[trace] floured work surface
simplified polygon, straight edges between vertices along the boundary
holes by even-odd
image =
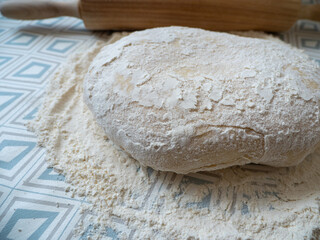
[[[68,60],[64,67],[59,70],[52,79],[38,117],[29,125],[38,135],[39,143],[47,148],[47,157],[50,164],[61,171],[72,185],[76,194],[84,195],[94,205],[90,207],[96,216],[91,220],[93,237],[107,238],[113,234],[107,230],[119,221],[134,230],[127,234],[124,230],[118,237],[125,239],[194,239],[318,239],[320,234],[320,149],[296,167],[286,168],[274,168],[257,165],[250,165],[209,172],[204,172],[185,175],[163,172],[158,172],[140,167],[138,163],[116,148],[105,136],[102,130],[95,122],[91,113],[83,102],[83,79],[92,60],[105,43],[99,41],[95,46],[81,51]],[[75,234],[80,234],[87,227],[85,222],[76,229]],[[112,37],[111,41],[121,38],[119,34]]]

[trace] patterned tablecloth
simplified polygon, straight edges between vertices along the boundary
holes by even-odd
[[[43,94],[50,75],[64,62],[69,55],[83,45],[95,41],[97,35],[103,34],[85,30],[82,21],[74,18],[58,18],[35,21],[24,21],[10,20],[0,16],[0,239],[73,239],[72,231],[78,222],[86,218],[88,214],[81,214],[80,207],[86,198],[74,197],[64,191],[67,185],[64,181],[64,177],[54,172],[52,168],[48,168],[45,160],[45,150],[37,146],[37,140],[34,134],[28,131],[24,125],[35,116],[41,102],[41,98]],[[284,40],[302,49],[320,64],[320,23],[308,21],[299,21],[291,30],[280,35]],[[119,223],[119,229],[107,229],[107,238],[117,239],[117,233],[124,231],[128,233],[128,229],[123,225]],[[87,238],[85,234],[79,238]]]

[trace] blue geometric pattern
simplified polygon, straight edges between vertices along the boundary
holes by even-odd
[[[22,93],[8,92],[0,92],[0,112],[10,105],[11,104],[21,96],[22,96]]]
[[[104,237],[108,237],[108,239],[113,240],[120,240],[119,232],[120,234],[121,232],[116,231],[116,230],[109,227],[108,226],[105,230],[105,232]],[[92,236],[93,226],[90,224],[87,228],[83,235],[81,236],[79,240],[85,240],[91,237]]]
[[[14,187],[19,181],[21,177],[25,175],[25,169],[31,166],[29,165],[34,163],[35,160],[36,162],[43,153],[43,149],[39,149],[36,145],[36,138],[28,133],[28,131],[21,129],[17,129],[9,128],[4,126],[0,128],[0,168],[0,184],[10,187]]]
[[[88,32],[90,31],[86,29],[83,22],[81,21],[79,22],[78,22],[71,27],[70,26],[69,30],[79,32]]]
[[[76,41],[68,40],[63,40],[57,39],[59,40],[55,40],[52,44],[48,46],[47,51],[51,51],[59,53],[64,53],[71,49],[77,42]]]
[[[41,78],[46,71],[50,68],[50,65],[48,64],[32,61],[34,62],[32,62],[25,66],[13,75],[14,77],[29,78]]]
[[[307,22],[302,22],[300,25],[300,30],[311,31],[315,32],[320,31],[319,25],[314,22],[310,22],[306,21]]]
[[[10,41],[5,42],[6,45],[21,46],[27,46],[34,42],[37,38],[39,36],[29,33],[21,33],[8,40]]]
[[[38,107],[35,108],[22,118],[25,120],[31,120],[35,117],[37,112],[38,112]]]
[[[10,170],[34,148],[36,144],[35,142],[18,141],[12,140],[3,140],[0,144],[0,149],[1,157],[5,157],[5,151],[7,151],[6,158],[8,159],[0,159],[0,168]],[[14,154],[15,155],[13,158],[9,158]],[[22,151],[21,152],[21,147],[24,147]],[[10,153],[8,153],[8,149],[10,149]],[[19,152],[18,153],[18,154],[15,153]]]
[[[2,51],[0,53],[0,70],[1,68],[0,76],[5,74],[6,73],[6,69],[9,67],[21,57],[21,54],[13,54],[11,48],[10,50],[6,48],[3,47],[2,49],[0,46],[0,48]],[[0,35],[1,37],[1,33]]]
[[[205,180],[192,177],[188,176],[184,176],[181,181],[179,185],[180,190],[181,189],[185,189],[188,185],[193,184],[196,186],[201,186],[207,184],[212,184],[212,182]],[[209,208],[211,196],[212,194],[209,190],[208,192],[200,201],[194,202],[187,202],[184,207],[190,208],[195,207],[199,209],[204,208]],[[183,194],[183,192],[179,192],[175,197],[177,198],[178,197]]]
[[[36,21],[36,25],[38,26],[45,27],[54,27],[57,23],[62,22],[60,21],[64,18],[49,18],[51,19],[47,19]]]
[[[88,239],[91,235],[91,232],[93,228],[94,227],[90,224],[87,228],[84,233],[80,238],[79,240],[84,240]]]
[[[105,235],[113,240],[117,240],[121,238],[118,236],[119,233],[113,229],[109,227],[106,228],[106,233]]]
[[[318,50],[320,49],[320,40],[312,39],[302,39],[302,47],[311,49]]]
[[[4,80],[8,81],[9,83],[18,82],[22,83],[22,85],[28,85],[32,87],[40,88],[44,88],[44,83],[47,79],[47,76],[51,73],[58,67],[60,63],[56,59],[52,59],[52,57],[49,59],[42,56],[33,57],[26,54],[27,58],[26,60],[20,63],[13,62],[12,65],[15,66],[12,70],[7,72],[7,75],[4,76]]]
[[[35,91],[35,89],[24,87],[21,85],[17,86],[17,85],[11,82],[6,82],[3,77],[3,80],[0,80],[0,107],[1,105],[0,112],[0,125],[1,125],[8,121],[12,115],[14,113],[19,109],[21,108],[21,104],[25,101],[29,99],[34,95]]]
[[[11,60],[13,57],[4,56],[0,56],[0,66],[3,65]]]
[[[41,225],[27,238],[30,239],[39,239],[44,231],[45,231],[52,222],[56,217],[58,214],[58,212],[42,211],[36,210],[20,209],[16,209],[13,215],[0,233],[0,239],[7,240],[12,240],[8,236],[14,227],[18,222],[19,220],[28,219],[33,219],[33,220],[39,219],[44,220],[45,221],[41,221]],[[33,224],[35,224],[34,220]]]
[[[47,180],[60,181],[64,181],[65,179],[65,177],[63,175],[55,173],[53,170],[53,168],[47,168],[39,177],[38,179]]]
[[[64,36],[62,37],[57,37],[48,42],[46,45],[41,48],[38,52],[49,56],[50,55],[56,57],[65,57],[69,55],[79,44],[80,46],[83,41],[82,39],[73,39],[67,38]],[[69,32],[69,29],[65,30]]]
[[[2,205],[7,198],[8,196],[11,192],[11,188],[8,187],[3,185],[0,185],[0,209]]]
[[[0,16],[0,133],[0,239],[62,239],[71,238],[73,228],[82,216],[79,210],[81,204],[84,200],[83,196],[72,198],[70,193],[64,192],[67,185],[64,181],[64,176],[47,167],[44,150],[36,145],[36,139],[33,133],[28,132],[24,124],[36,116],[47,83],[51,75],[58,66],[66,61],[66,57],[75,50],[77,46],[82,46],[95,37],[89,32],[82,31],[79,39],[77,30],[71,33],[69,29],[73,26],[82,26],[82,21],[72,18],[59,18],[36,21],[24,21],[10,20]],[[19,202],[13,199],[20,197]]]
[[[85,198],[77,196],[72,198],[70,193],[65,192],[67,185],[64,176],[56,172],[53,168],[49,168],[45,160],[45,151],[36,145],[36,139],[33,133],[28,132],[24,124],[36,116],[47,83],[57,67],[64,63],[69,55],[88,42],[92,42],[97,34],[85,29],[83,22],[77,19],[64,17],[33,21],[26,21],[10,20],[0,16],[0,152],[0,239],[86,239],[92,235],[91,217],[90,213],[81,213],[79,209]],[[162,178],[153,176],[157,173],[150,168],[147,171],[149,177],[154,180],[149,190],[138,196],[141,201],[139,206],[142,210],[150,208],[155,204],[159,193],[165,189],[169,189],[173,181],[180,186],[181,192],[176,193],[175,198],[180,199],[187,189],[214,183],[218,180],[217,176],[200,173],[183,176],[172,173],[163,174]],[[288,32],[281,34],[283,40],[303,49],[320,65],[320,23],[309,21],[300,21]],[[136,239],[135,230],[130,229],[119,220],[115,220],[112,227],[107,227],[103,239],[119,239],[124,234],[130,239]],[[203,210],[212,207],[212,200],[215,195],[210,191],[204,191],[202,198],[195,200],[189,200],[178,203],[185,207]],[[73,228],[82,222],[86,222],[87,230],[82,237],[73,236]],[[250,215],[250,209],[244,200],[240,205],[240,213],[245,217]],[[273,191],[261,192],[261,196],[268,195],[277,195]],[[309,4],[316,3],[316,0],[303,0]],[[250,196],[238,196],[239,199],[245,199]],[[269,210],[274,209],[270,203]]]

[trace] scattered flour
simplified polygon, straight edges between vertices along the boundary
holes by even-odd
[[[98,229],[91,233],[93,239],[107,239],[103,232],[106,226],[116,228],[115,222],[121,222],[133,231],[119,233],[118,237],[124,239],[221,239],[225,240],[242,239],[320,239],[320,149],[310,156],[298,166],[287,168],[275,168],[258,165],[248,165],[209,172],[204,172],[182,175],[169,172],[158,172],[151,169],[142,167],[134,160],[118,149],[108,140],[103,131],[96,123],[91,113],[83,101],[83,79],[92,60],[106,43],[99,40],[94,46],[80,51],[71,57],[63,67],[59,69],[51,80],[41,109],[36,119],[28,125],[37,134],[40,144],[47,149],[47,159],[50,165],[64,174],[71,185],[75,194],[85,195],[92,205],[89,209],[96,214],[91,223]],[[81,234],[86,228],[86,224],[80,224],[74,234]],[[109,43],[121,38],[122,34],[114,34]],[[243,33],[257,37],[270,37],[255,33]],[[221,94],[217,92],[212,97],[219,100]]]

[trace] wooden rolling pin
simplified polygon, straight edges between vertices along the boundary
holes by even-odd
[[[21,19],[40,19],[65,16],[77,17],[83,19],[86,28],[94,30],[129,30],[142,29],[163,26],[179,25],[221,31],[242,30],[283,31],[289,29],[297,19],[307,19],[320,21],[320,5],[301,5],[300,0],[244,0],[240,1],[232,0],[85,0],[62,2],[58,2],[46,0],[35,1],[33,0],[11,0],[1,4],[0,10],[3,15],[10,18]]]

